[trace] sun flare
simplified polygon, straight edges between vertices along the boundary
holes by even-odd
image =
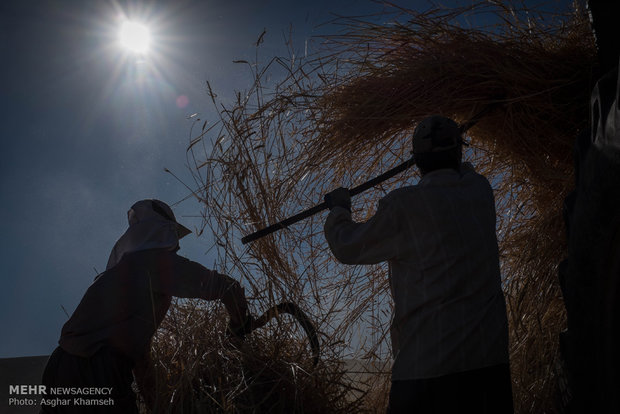
[[[148,53],[150,45],[150,34],[148,28],[141,23],[129,21],[125,21],[122,26],[120,32],[120,42],[123,47],[132,52],[140,54],[144,54]]]

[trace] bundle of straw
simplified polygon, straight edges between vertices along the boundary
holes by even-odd
[[[214,124],[204,123],[199,133],[193,133],[188,152],[198,198],[204,203],[204,225],[215,237],[221,270],[243,280],[251,289],[254,304],[263,308],[286,299],[300,304],[316,322],[323,335],[323,348],[336,359],[346,357],[376,361],[389,361],[390,296],[386,266],[353,267],[340,265],[332,258],[322,234],[323,216],[312,218],[246,246],[240,246],[240,237],[319,202],[325,192],[341,185],[352,187],[398,163],[409,153],[411,132],[423,117],[439,113],[462,122],[489,105],[494,107],[468,134],[472,145],[464,156],[491,180],[496,196],[502,268],[510,322],[513,387],[517,412],[556,412],[558,335],[564,324],[564,308],[557,280],[557,266],[565,254],[565,239],[561,217],[562,200],[572,185],[572,143],[578,132],[587,127],[589,94],[593,81],[595,47],[584,10],[575,5],[568,13],[545,13],[496,2],[479,2],[470,7],[446,10],[437,7],[422,13],[392,6],[393,14],[380,16],[385,23],[376,23],[376,17],[335,20],[336,35],[326,37],[316,54],[302,60],[293,53],[287,58],[275,58],[264,65],[248,64],[255,83],[250,90],[237,94],[236,102],[222,107],[212,90],[211,95],[221,118]],[[415,171],[409,171],[354,199],[355,220],[369,219],[379,198],[398,186],[416,179]],[[358,400],[368,411],[382,411],[386,397],[371,399],[365,394]],[[389,373],[375,373],[376,385],[389,383]],[[474,26],[475,20],[494,23]]]
[[[140,369],[137,380],[142,412],[193,413],[298,413],[321,412],[348,413],[361,411],[360,402],[345,398],[354,388],[344,378],[344,371],[336,361],[324,358],[318,366],[314,365],[307,344],[294,335],[296,329],[284,318],[244,339],[228,337],[225,333],[226,323],[226,312],[219,306],[206,306],[198,301],[177,301],[166,317],[153,341],[151,353],[151,365]]]

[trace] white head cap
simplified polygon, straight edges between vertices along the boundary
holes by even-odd
[[[163,218],[175,223],[179,240],[192,232],[189,229],[177,222],[173,212],[167,204],[159,200],[153,199],[137,201],[130,209],[128,212],[128,217],[129,225],[154,219],[159,219]]]
[[[178,223],[170,207],[162,201],[153,199],[137,201],[128,212],[129,228],[116,243],[111,252],[106,269],[113,267],[120,261],[124,254],[136,251],[159,248],[177,251],[180,239],[191,233],[186,227]]]

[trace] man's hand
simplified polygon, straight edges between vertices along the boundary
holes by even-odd
[[[227,329],[227,335],[232,337],[243,338],[252,331],[253,318],[248,312],[245,317],[240,320],[231,316]]]
[[[323,197],[327,205],[330,210],[337,206],[342,207],[350,211],[351,211],[351,199],[350,194],[348,188],[341,187],[329,193],[328,193]]]
[[[251,331],[253,319],[248,309],[247,303],[244,290],[237,281],[231,278],[228,278],[230,283],[229,287],[223,296],[222,300],[227,310],[230,319],[227,329],[227,334],[235,336],[242,337]]]

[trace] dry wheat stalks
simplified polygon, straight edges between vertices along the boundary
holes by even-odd
[[[392,6],[393,15],[383,15],[381,25],[373,18],[337,19],[333,24],[338,33],[327,38],[315,54],[304,60],[292,55],[262,65],[247,63],[255,84],[225,107],[208,87],[221,119],[194,132],[187,152],[198,198],[203,202],[204,228],[213,234],[219,256],[218,269],[243,280],[250,288],[253,306],[263,309],[282,300],[298,302],[317,324],[329,362],[347,356],[375,360],[388,359],[391,304],[385,266],[344,267],[333,260],[322,234],[323,214],[242,247],[240,237],[319,202],[324,193],[340,185],[352,187],[402,161],[408,155],[411,131],[422,117],[439,112],[463,122],[489,104],[500,104],[468,133],[473,146],[464,156],[491,180],[497,199],[498,231],[511,331],[511,360],[517,412],[555,412],[553,360],[557,357],[557,334],[564,324],[564,312],[555,272],[565,250],[561,210],[562,199],[572,185],[572,143],[578,131],[586,127],[595,51],[584,11],[578,8],[565,15],[546,14],[498,2],[479,2],[470,7],[448,10],[437,8],[421,13]],[[363,221],[371,215],[378,199],[392,189],[417,177],[412,169],[353,200],[354,219]],[[386,397],[372,404],[367,393],[358,401],[370,410],[381,410]],[[493,15],[493,26],[467,26],[466,21],[479,21]]]

